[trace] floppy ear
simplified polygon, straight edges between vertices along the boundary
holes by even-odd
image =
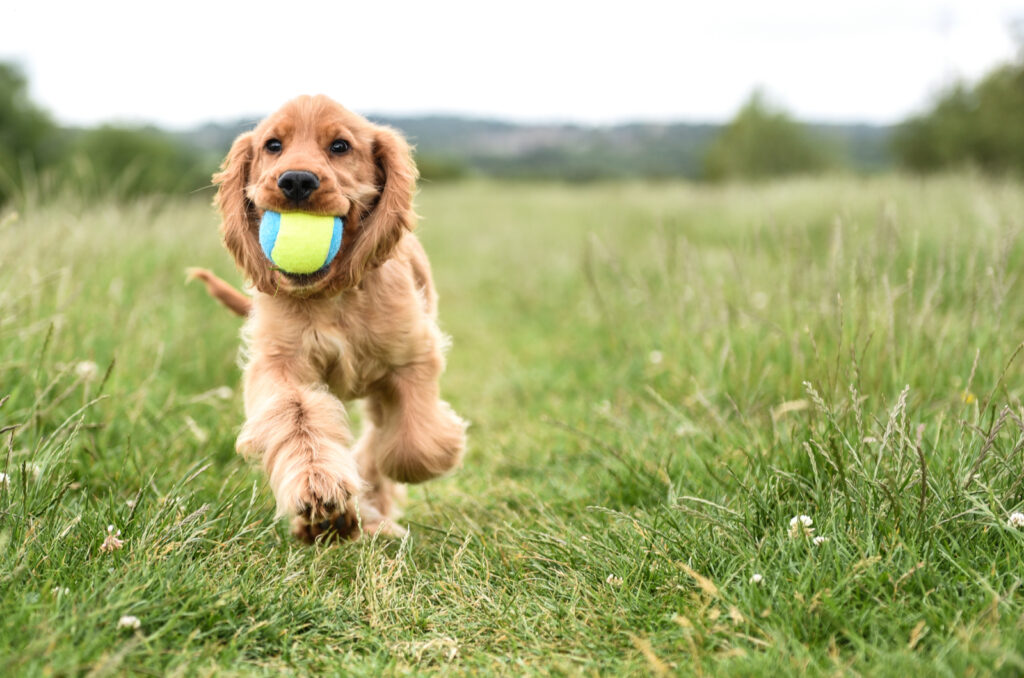
[[[258,213],[246,194],[254,152],[251,131],[237,137],[221,166],[221,171],[213,175],[213,183],[220,185],[214,201],[222,217],[221,231],[225,245],[240,267],[256,288],[264,292],[273,293],[274,289],[272,270],[260,248],[258,236]]]
[[[410,146],[398,132],[386,127],[377,127],[374,136],[373,158],[376,165],[376,181],[380,193],[373,209],[362,218],[355,241],[348,257],[348,281],[350,285],[357,285],[365,273],[382,264],[389,258],[404,233],[415,229],[416,219],[412,204],[418,172],[412,158]]]

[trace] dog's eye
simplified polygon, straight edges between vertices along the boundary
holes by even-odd
[[[283,146],[281,141],[275,138],[273,138],[266,141],[264,147],[268,152],[273,153],[277,153],[281,151]]]
[[[330,151],[332,154],[339,155],[346,153],[350,148],[350,144],[346,141],[342,139],[336,139],[331,143],[330,147]]]

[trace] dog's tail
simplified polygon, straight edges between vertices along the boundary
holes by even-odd
[[[250,313],[252,306],[252,299],[241,292],[209,270],[201,268],[188,268],[186,272],[187,276],[187,282],[197,279],[203,282],[208,292],[212,296],[237,315],[244,317]]]

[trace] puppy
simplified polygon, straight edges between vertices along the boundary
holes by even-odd
[[[439,378],[444,366],[445,340],[437,326],[437,298],[427,257],[412,231],[417,223],[412,204],[417,173],[408,144],[396,131],[371,123],[325,96],[302,96],[291,101],[234,142],[215,180],[224,243],[252,286],[251,299],[204,269],[190,271],[224,304],[247,319],[244,329],[244,403],[246,420],[236,441],[238,452],[262,460],[281,515],[292,515],[293,535],[310,542],[322,534],[351,538],[373,533],[401,534],[405,531],[395,523],[397,483],[419,483],[447,472],[459,464],[465,445],[465,424],[439,396]],[[260,248],[259,223],[266,210],[340,216],[345,220],[340,252],[326,268],[313,274],[291,275],[276,268]],[[354,445],[343,401],[364,399],[364,429]]]

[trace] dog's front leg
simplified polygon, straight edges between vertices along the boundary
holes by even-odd
[[[373,455],[377,468],[387,477],[404,483],[420,483],[449,471],[460,462],[465,445],[465,422],[457,416],[448,404],[439,399],[439,378],[444,364],[439,351],[433,351],[419,361],[410,363],[394,370],[368,399],[369,426],[365,445]]]
[[[357,498],[362,485],[355,459],[349,449],[350,434],[343,404],[293,362],[256,359],[247,367],[245,378],[245,407],[247,419],[238,437],[236,447],[240,453],[260,457],[276,499],[279,515],[293,515],[293,532],[300,539],[311,540],[324,531],[335,530],[342,536],[353,534],[357,527]]]

